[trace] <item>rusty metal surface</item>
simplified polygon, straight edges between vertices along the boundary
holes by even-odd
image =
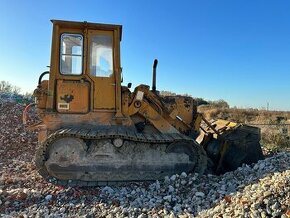
[[[184,96],[164,96],[166,97],[162,97],[162,101],[163,101],[165,106],[170,113],[172,118],[175,119],[176,119],[177,116],[181,118],[185,123],[189,125],[192,123],[193,119],[193,115],[197,113],[197,109],[195,105],[192,97]]]
[[[36,99],[37,107],[40,109],[45,109],[46,107],[47,98],[48,94],[48,85],[49,81],[47,80],[43,80],[45,81],[42,81],[34,91],[33,96],[37,98]]]

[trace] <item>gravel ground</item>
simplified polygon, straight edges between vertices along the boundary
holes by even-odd
[[[290,217],[290,152],[282,152],[250,166],[245,165],[232,172],[227,173],[221,176],[212,175],[182,174],[165,177],[163,181],[136,183],[129,183],[121,186],[81,188],[56,186],[46,182],[36,172],[33,161],[37,138],[35,133],[26,132],[21,123],[21,113],[23,106],[11,103],[0,104],[0,121],[2,125],[0,132],[0,217],[140,217],[178,217],[182,218],[189,217],[280,217],[285,218]]]

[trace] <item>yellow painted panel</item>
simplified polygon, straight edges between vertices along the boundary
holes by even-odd
[[[57,83],[57,97],[56,108],[58,112],[63,113],[87,113],[89,110],[89,83],[85,82],[75,81],[70,81],[58,80]]]

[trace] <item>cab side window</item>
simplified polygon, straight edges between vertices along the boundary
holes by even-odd
[[[99,34],[97,35],[93,35],[91,39],[90,46],[90,74],[94,76],[101,77],[109,77],[113,75],[113,40],[111,35],[103,35]]]
[[[79,34],[73,34],[63,33],[61,36],[61,41],[60,62],[60,70],[61,74],[70,75],[78,75],[82,74],[82,70],[83,50],[83,36]]]

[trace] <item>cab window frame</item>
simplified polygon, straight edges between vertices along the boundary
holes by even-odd
[[[84,53],[85,41],[84,37],[85,38],[83,34],[78,32],[63,32],[60,34],[59,43],[60,43],[59,50],[59,74],[65,76],[79,76],[84,74]],[[62,43],[63,41],[63,37],[64,35],[68,35],[79,36],[81,37],[81,55],[76,55],[70,54],[71,57],[81,57],[81,68],[80,66],[81,72],[79,73],[66,73],[62,72],[62,57],[65,55],[69,55],[62,52],[63,47]]]

